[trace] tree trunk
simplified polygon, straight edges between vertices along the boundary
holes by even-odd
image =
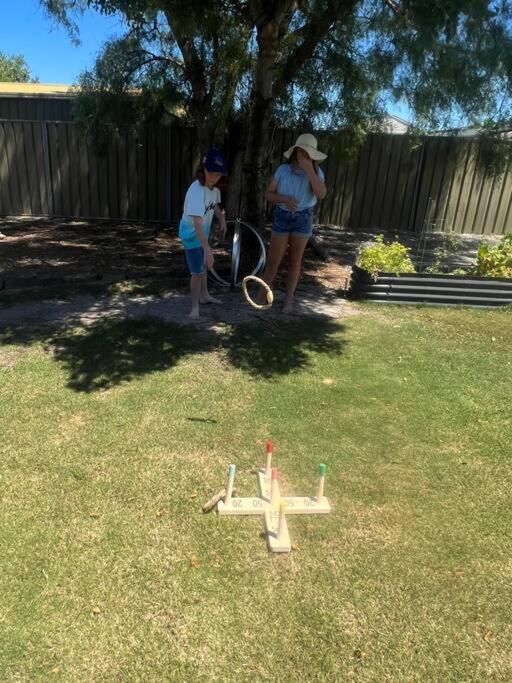
[[[190,111],[197,129],[197,144],[193,152],[194,161],[199,165],[200,160],[210,144],[211,138],[211,132],[209,120],[209,114],[211,106],[211,97],[205,75],[205,67],[200,55],[197,50],[194,41],[195,36],[188,33],[190,27],[187,21],[182,21],[178,13],[169,8],[164,11],[169,28],[177,43],[182,55],[185,75],[190,85],[192,92],[190,104]]]
[[[242,170],[245,151],[245,142],[247,135],[247,121],[245,120],[232,122],[230,126],[230,134],[228,138],[226,147],[228,166],[228,186],[225,209],[227,218],[231,219],[242,216],[241,212],[242,184]]]
[[[253,103],[250,124],[250,130],[243,160],[241,196],[241,214],[263,234],[265,221],[265,209],[266,205],[265,192],[268,175],[270,159],[270,151],[269,146],[270,136],[269,132],[271,124],[273,101],[266,101],[257,93]]]
[[[273,86],[278,52],[279,42],[288,29],[294,4],[292,1],[275,2],[271,12],[260,6],[254,7],[254,22],[257,29],[258,52],[255,73],[251,92],[247,139],[243,162],[242,183],[242,215],[259,229],[260,233],[264,232],[266,200],[264,196],[270,168],[270,135],[274,106]]]

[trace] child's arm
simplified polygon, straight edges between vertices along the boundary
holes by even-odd
[[[214,210],[214,214],[218,220],[219,224],[220,234],[220,239],[223,240],[225,236],[227,227],[226,225],[225,216],[219,204],[216,204]]]
[[[199,240],[204,251],[204,262],[208,270],[212,268],[214,263],[213,254],[203,229],[202,224],[202,218],[198,216],[192,216],[193,221],[196,234]]]
[[[283,195],[277,193],[278,183],[276,179],[272,179],[267,188],[265,195],[266,200],[272,203],[277,204],[284,204],[288,206],[289,210],[293,212],[297,210],[298,204],[296,200],[293,196]]]

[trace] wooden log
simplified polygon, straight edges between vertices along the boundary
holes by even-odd
[[[324,261],[326,262],[330,260],[330,254],[328,250],[323,246],[321,238],[313,236],[309,240],[308,247]]]

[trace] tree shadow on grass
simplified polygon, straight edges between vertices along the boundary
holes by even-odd
[[[315,353],[334,356],[341,354],[346,343],[341,337],[344,327],[330,318],[324,317],[312,317],[283,322],[274,328],[245,324],[232,328],[225,351],[230,364],[244,371],[254,377],[263,378],[267,380],[311,367],[311,354]]]
[[[185,356],[202,353],[211,350],[202,336],[195,334],[191,328],[163,322],[153,318],[126,320],[111,319],[100,321],[95,324],[71,329],[60,329],[52,334],[46,330],[11,328],[0,332],[0,342],[7,344],[23,344],[28,345],[40,341],[56,362],[64,367],[68,374],[67,385],[76,391],[87,392],[105,390],[143,375],[168,369],[174,366]]]
[[[155,319],[143,320],[105,321],[71,334],[65,332],[55,337],[52,342],[54,358],[69,372],[68,386],[75,390],[88,392],[107,389],[132,380],[136,377],[165,370],[176,365],[182,357],[195,353],[200,353],[204,350],[198,338],[193,336],[187,328],[167,324]]]
[[[11,327],[0,331],[0,344],[28,344],[43,343],[44,347],[68,373],[67,387],[79,392],[102,391],[144,375],[169,369],[188,356],[213,352],[221,353],[231,366],[247,373],[253,377],[268,380],[307,368],[311,363],[311,352],[333,355],[340,354],[345,343],[339,336],[344,327],[325,317],[286,322],[271,330],[261,325],[247,324],[211,330],[165,322],[152,318],[134,319],[108,319],[86,326],[51,331],[33,328]]]

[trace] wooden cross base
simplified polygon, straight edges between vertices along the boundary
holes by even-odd
[[[259,497],[230,497],[224,501],[219,501],[217,508],[218,514],[222,516],[249,515],[262,515],[269,550],[273,552],[290,552],[291,544],[285,515],[316,514],[326,514],[331,512],[331,507],[328,500],[325,496],[315,497],[281,497],[277,475],[273,483],[269,472],[262,468],[257,472],[259,493]]]

